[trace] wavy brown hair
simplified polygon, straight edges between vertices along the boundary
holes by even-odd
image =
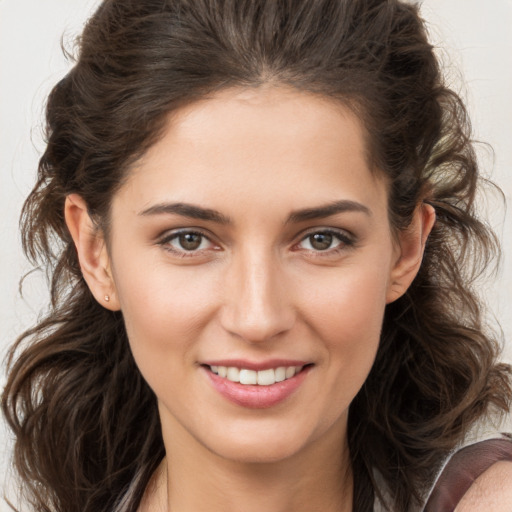
[[[164,455],[155,396],[142,378],[131,355],[121,312],[109,312],[95,301],[85,283],[63,213],[66,195],[78,192],[86,202],[91,215],[108,237],[110,202],[129,168],[160,136],[170,112],[224,88],[278,84],[326,96],[351,108],[364,123],[372,166],[390,181],[389,216],[395,231],[406,228],[416,207],[424,201],[434,206],[438,218],[429,239],[419,274],[406,294],[387,307],[379,350],[371,373],[349,409],[349,443],[355,482],[353,511],[372,511],[374,496],[381,496],[374,477],[378,471],[389,489],[393,510],[404,511],[423,497],[445,455],[457,445],[474,422],[492,410],[507,411],[510,403],[510,369],[497,361],[498,346],[483,327],[480,304],[473,290],[475,279],[499,251],[495,237],[476,215],[474,203],[479,177],[466,111],[459,97],[446,86],[416,6],[395,0],[105,0],[85,26],[74,68],[54,87],[47,104],[47,148],[39,163],[38,181],[24,205],[21,223],[24,249],[31,261],[48,269],[51,280],[51,308],[46,317],[19,338],[8,356],[8,381],[2,398],[3,411],[15,435],[14,462],[28,501],[35,512],[135,512],[152,474]]]

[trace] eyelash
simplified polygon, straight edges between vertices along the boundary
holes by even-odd
[[[327,235],[331,236],[339,242],[335,247],[324,249],[326,250],[314,249],[305,249],[308,253],[314,257],[330,257],[338,255],[341,252],[355,246],[356,241],[353,236],[344,231],[340,231],[331,229],[320,229],[316,229],[308,232],[304,235],[302,237],[298,243],[294,245],[294,249],[297,247],[303,242],[309,239],[315,235]]]
[[[323,250],[319,249],[302,249],[315,257],[327,257],[336,255],[345,250],[354,246],[355,242],[354,237],[345,232],[331,229],[318,229],[318,228],[305,234],[293,247],[294,250],[302,250],[299,246],[301,243],[309,239],[315,235],[331,236],[339,242],[335,247]],[[172,247],[171,242],[178,239],[182,236],[189,235],[193,235],[201,237],[200,247],[205,240],[215,247],[209,236],[198,230],[183,229],[169,234],[158,241],[158,245],[162,246],[165,250],[181,258],[194,257],[208,249],[199,249],[188,250],[184,248],[180,249]]]
[[[171,242],[178,239],[182,236],[189,235],[195,235],[201,237],[201,241],[200,245],[202,245],[205,240],[214,246],[216,245],[211,241],[210,237],[202,232],[197,230],[183,229],[184,230],[175,231],[159,240],[158,243],[161,246],[167,251],[180,258],[193,257],[208,249],[187,250],[186,248],[178,249],[172,247]]]

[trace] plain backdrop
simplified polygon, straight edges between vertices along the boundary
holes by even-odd
[[[38,158],[44,148],[42,134],[44,102],[51,88],[63,75],[70,65],[63,56],[60,46],[62,37],[68,49],[99,0],[0,0],[0,358],[4,358],[7,347],[21,331],[33,323],[47,299],[45,281],[39,272],[25,280],[22,299],[18,287],[20,277],[31,269],[22,254],[17,226],[21,204],[34,183]],[[449,82],[467,101],[472,117],[476,139],[490,144],[494,151],[481,147],[479,153],[483,169],[503,190],[509,205],[507,213],[499,196],[494,195],[481,203],[488,219],[502,239],[504,252],[502,265],[495,280],[482,283],[481,290],[490,305],[490,318],[495,328],[501,325],[505,342],[504,358],[512,362],[512,215],[510,208],[512,201],[512,60],[512,0],[425,0],[422,4],[422,14],[428,21],[431,40],[436,46],[444,64]],[[10,437],[0,419],[0,487],[9,467],[8,456]],[[6,505],[0,503],[0,512],[7,511]],[[0,385],[4,379],[2,366]]]

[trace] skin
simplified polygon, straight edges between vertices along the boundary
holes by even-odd
[[[462,498],[454,512],[478,512],[485,510],[496,512],[510,512],[512,508],[512,465],[510,462],[502,461],[493,465],[476,479],[474,483]]]
[[[140,510],[205,511],[348,511],[352,509],[352,479],[346,438],[348,407],[369,374],[376,353],[385,306],[403,294],[419,270],[425,242],[435,219],[431,207],[419,206],[408,229],[395,234],[388,221],[387,183],[380,173],[368,167],[363,126],[350,110],[327,99],[284,88],[270,86],[256,89],[229,89],[170,115],[167,131],[130,172],[127,180],[113,198],[109,244],[95,231],[83,200],[77,194],[67,197],[65,217],[78,250],[83,274],[97,300],[108,308],[122,310],[132,351],[141,372],[157,396],[167,456],[147,492]],[[302,360],[311,366],[298,390],[272,408],[252,409],[232,403],[214,389],[202,364],[209,360],[236,358],[257,362],[278,358]],[[183,202],[219,213],[216,219],[196,219],[164,206]],[[185,229],[204,235],[197,250],[184,250],[176,233]],[[342,202],[344,210],[307,219],[296,213]],[[329,248],[319,250],[311,236],[333,237]]]

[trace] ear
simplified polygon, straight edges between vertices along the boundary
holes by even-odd
[[[116,312],[120,307],[112,277],[110,262],[106,244],[103,235],[93,222],[89,214],[85,201],[77,194],[70,194],[66,198],[64,211],[66,224],[75,244],[83,276],[91,292],[97,301],[104,307]]]
[[[386,303],[390,303],[396,300],[404,294],[409,287],[419,271],[421,264],[427,239],[434,225],[436,216],[434,208],[430,205],[423,203],[417,207],[410,225],[404,230],[399,233],[399,254],[391,271],[386,299]]]

